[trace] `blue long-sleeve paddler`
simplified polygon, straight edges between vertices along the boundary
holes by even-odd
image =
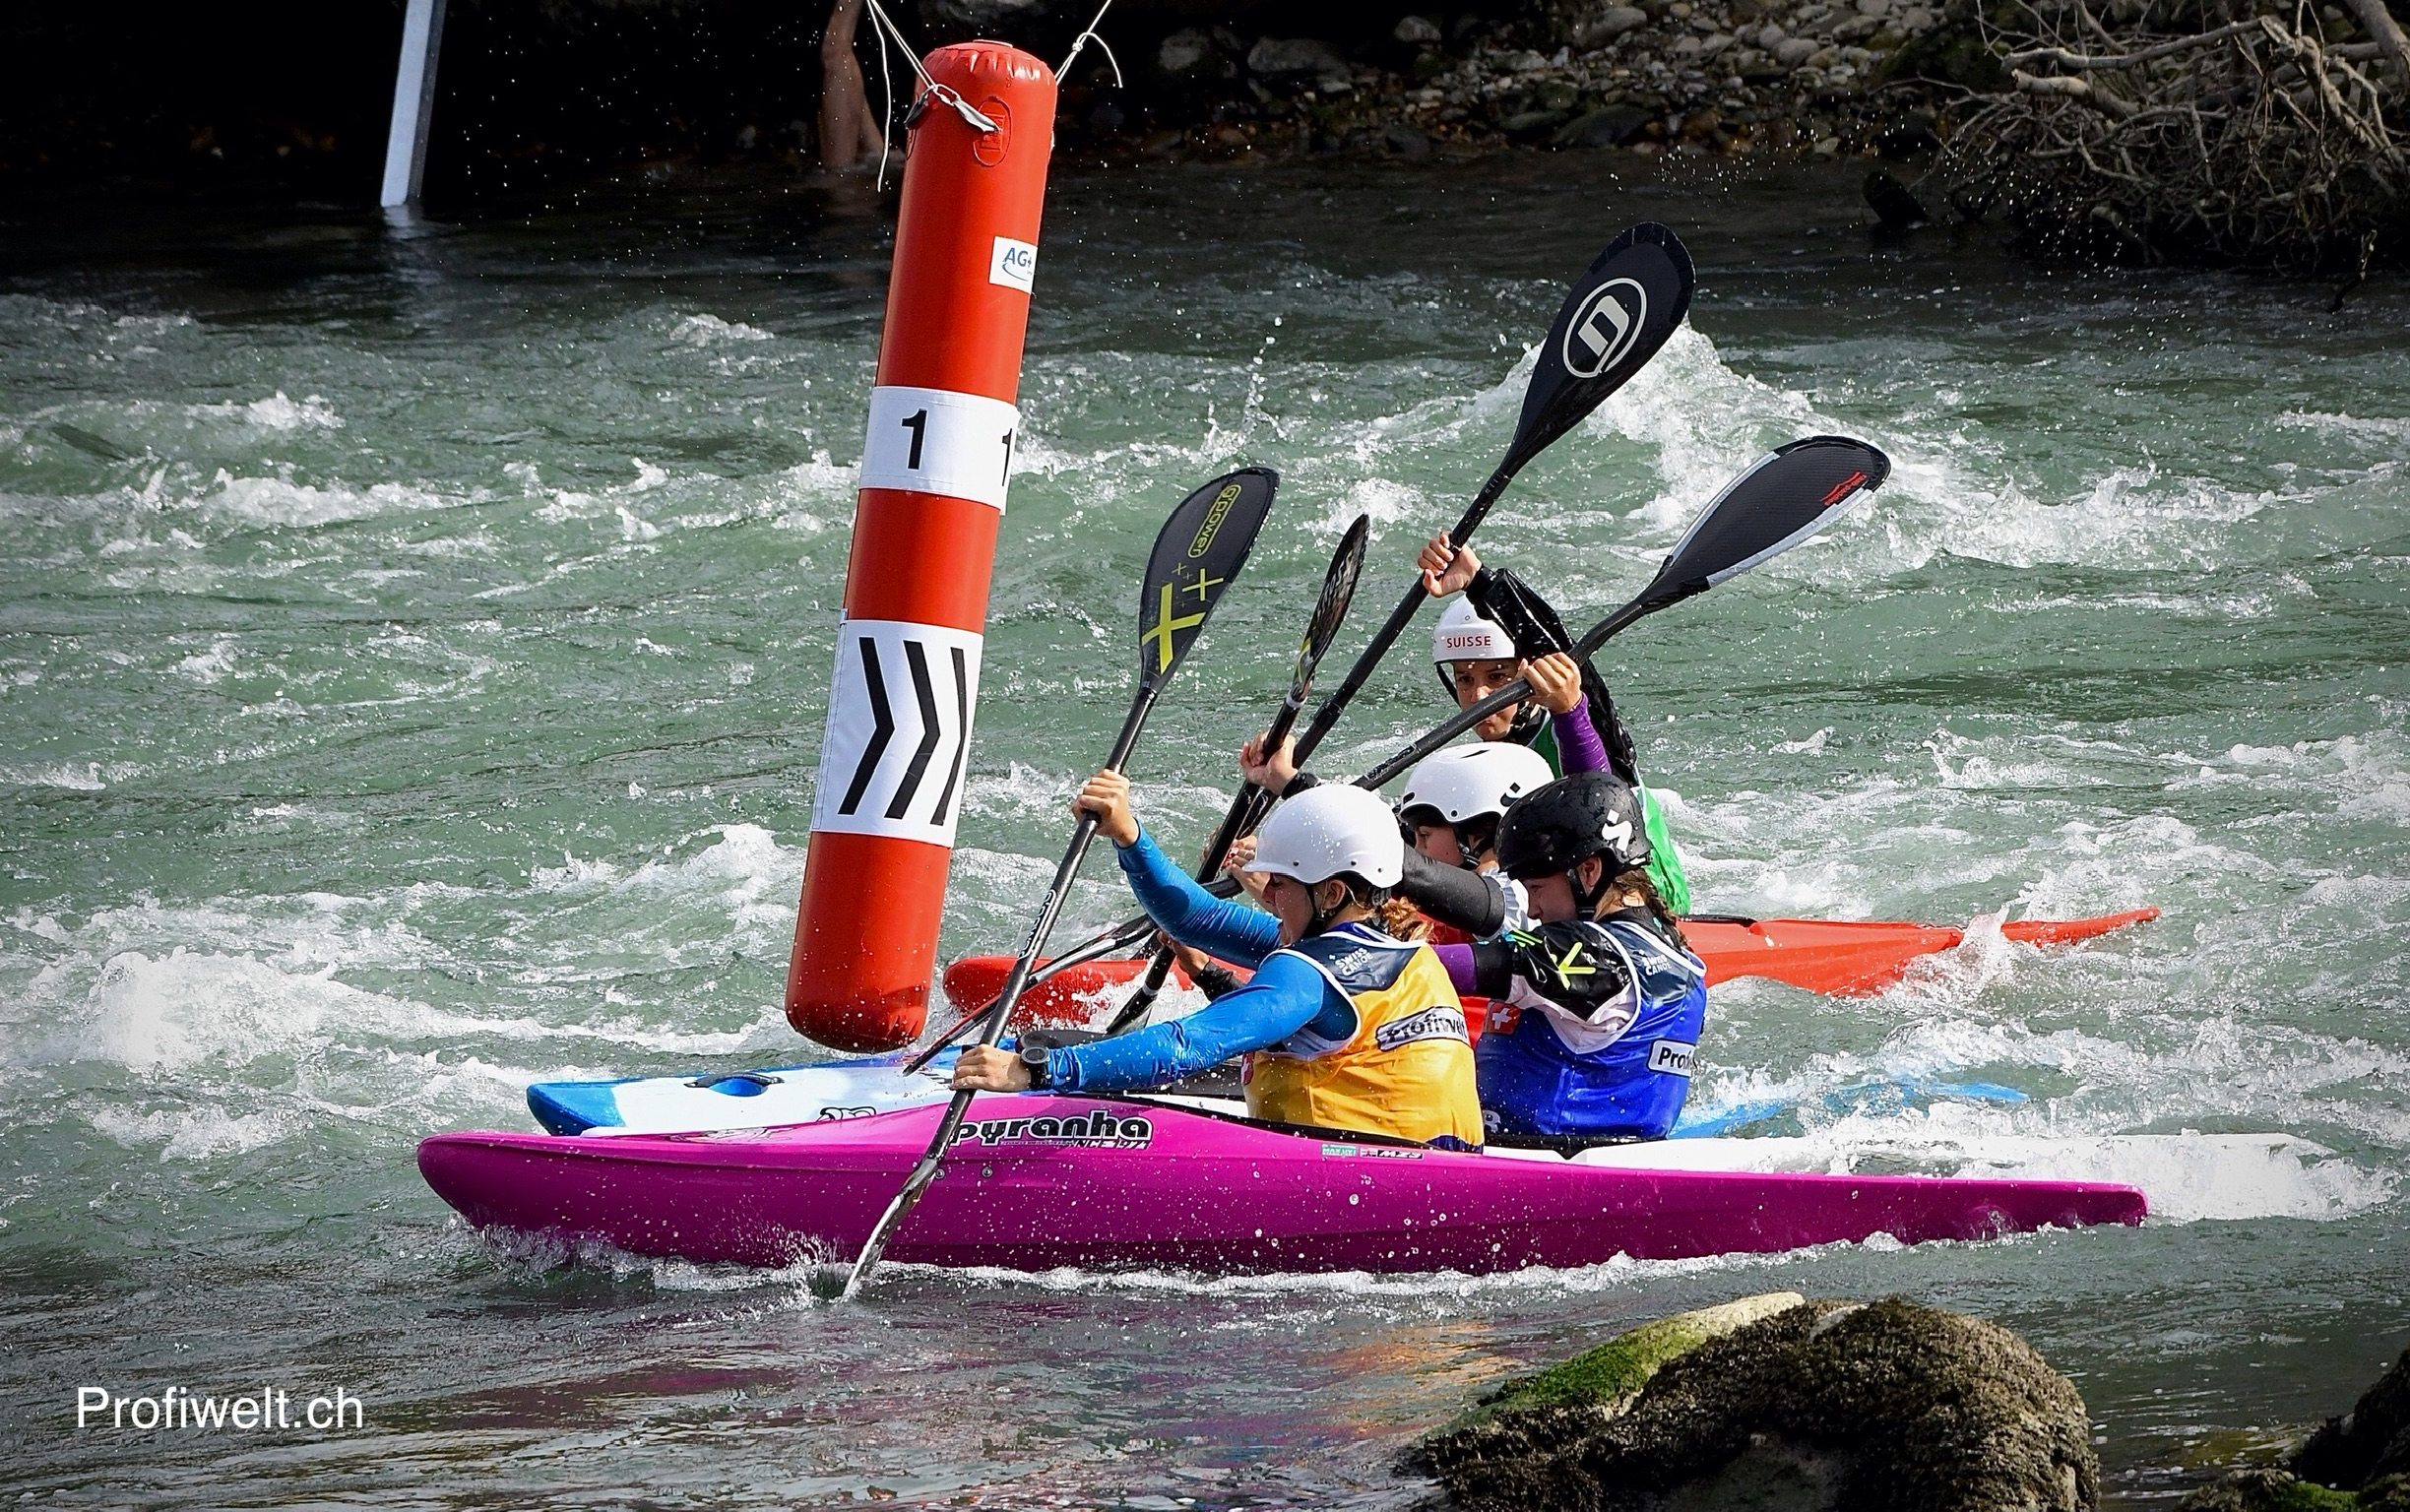
[[[1239,1054],[1277,1044],[1305,1030],[1339,1040],[1355,1034],[1357,1009],[1311,963],[1295,954],[1279,953],[1278,920],[1237,901],[1215,898],[1171,861],[1143,830],[1132,845],[1115,848],[1119,866],[1145,911],[1173,939],[1256,972],[1248,982],[1188,1017],[1111,1039],[1051,1049],[1046,1061],[1053,1088],[1066,1091],[1114,1091],[1157,1087],[1202,1071]]]

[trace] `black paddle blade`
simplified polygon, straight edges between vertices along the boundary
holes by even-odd
[[[1871,444],[1836,436],[1817,436],[1786,443],[1754,464],[1710,501],[1663,563],[1642,598],[1681,598],[1720,584],[1819,533],[1887,479],[1890,460]]]
[[[1662,223],[1644,222],[1620,234],[1575,283],[1539,352],[1511,448],[1499,471],[1511,474],[1592,411],[1651,359],[1685,317],[1694,284],[1693,261],[1675,233]]]
[[[1207,482],[1187,496],[1164,525],[1150,556],[1140,604],[1139,668],[1142,686],[1167,680],[1203,627],[1224,589],[1238,575],[1273,502],[1279,479],[1271,469],[1246,468]]]
[[[1360,514],[1345,534],[1329,564],[1321,591],[1300,646],[1295,681],[1302,692],[1346,618],[1362,571],[1368,538],[1369,515]]]

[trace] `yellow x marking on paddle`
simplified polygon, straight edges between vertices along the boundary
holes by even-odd
[[[1559,976],[1569,976],[1579,975],[1595,975],[1596,969],[1586,965],[1576,965],[1585,952],[1581,942],[1576,941],[1570,945],[1563,957],[1554,964]]]
[[[1174,589],[1173,584],[1167,583],[1160,586],[1159,622],[1142,635],[1142,642],[1153,642],[1156,647],[1157,670],[1162,671],[1170,667],[1173,659],[1173,639],[1177,632],[1201,624],[1206,616],[1202,610],[1189,616],[1175,617],[1173,608]]]
[[[1206,598],[1209,588],[1225,583],[1227,579],[1207,577],[1200,567],[1200,577],[1197,583],[1182,590],[1198,594],[1201,603]]]

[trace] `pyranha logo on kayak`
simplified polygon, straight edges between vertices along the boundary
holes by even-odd
[[[1150,1147],[1154,1130],[1150,1119],[1137,1116],[1121,1117],[1106,1110],[1082,1115],[968,1121],[960,1127],[955,1143],[961,1144],[975,1139],[984,1146],[1023,1141],[1090,1147],[1136,1149]]]

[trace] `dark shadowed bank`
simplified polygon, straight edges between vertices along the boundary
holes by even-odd
[[[2383,0],[1310,0],[1301,4],[1115,0],[1093,45],[1064,79],[1057,143],[1071,158],[1132,165],[1204,158],[1245,161],[1324,155],[1420,160],[1494,153],[1614,152],[1871,159],[1866,200],[1881,224],[1998,220],[2032,253],[2059,264],[2211,262],[2361,277],[2410,246],[2410,55]],[[400,0],[331,8],[279,0],[221,13],[138,3],[77,7],[49,0],[1,16],[0,188],[139,182],[183,190],[354,202],[374,198],[400,32]],[[823,8],[753,0],[452,0],[444,37],[425,195],[438,214],[497,193],[638,163],[755,160],[812,172]],[[1095,11],[1090,0],[924,0],[892,8],[919,48],[985,34],[1060,59]],[[867,24],[858,42],[874,102],[910,93],[905,60],[880,57]]]

